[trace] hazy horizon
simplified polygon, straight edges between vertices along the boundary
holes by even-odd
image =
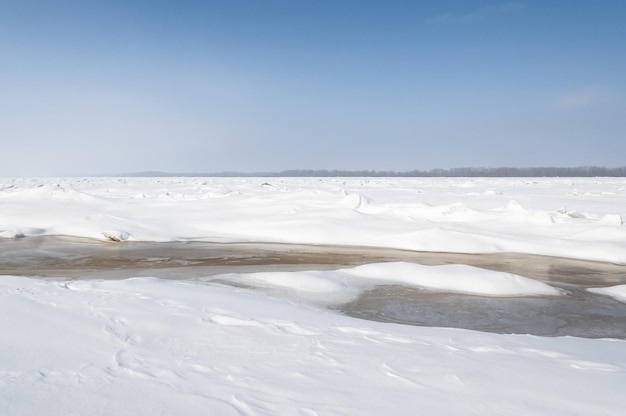
[[[353,170],[331,169],[290,169],[278,171],[199,171],[177,172],[152,170],[128,172],[101,172],[86,174],[60,175],[26,175],[21,178],[45,178],[64,177],[68,178],[127,177],[236,177],[248,177],[252,178],[273,177],[285,178],[294,177],[370,177],[374,178],[395,177],[415,178],[422,177],[491,177],[495,178],[518,177],[542,177],[546,178],[573,177],[626,177],[626,166],[615,167],[593,166],[566,166],[558,167],[552,166],[536,167],[511,167],[502,166],[493,168],[479,167],[462,167],[446,169],[438,168],[431,169],[391,170],[375,170],[371,169]],[[10,176],[0,176],[0,178],[10,179]]]

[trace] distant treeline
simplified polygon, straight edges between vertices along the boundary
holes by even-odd
[[[626,177],[626,167],[609,168],[593,166],[584,166],[582,167],[539,167],[517,168],[513,167],[481,168],[466,167],[460,168],[401,171],[355,170],[287,170],[279,172],[258,172],[254,173],[232,172],[204,173],[177,173],[155,172],[143,172],[121,175],[122,176],[163,177],[173,176],[188,177]]]
[[[469,167],[445,169],[419,170],[403,171],[399,172],[393,171],[378,171],[368,170],[358,171],[336,170],[292,170],[280,172],[274,176],[297,177],[301,176],[318,177],[626,177],[626,167],[612,168],[589,166],[591,167],[541,167],[519,168],[508,167],[488,168],[477,168]]]

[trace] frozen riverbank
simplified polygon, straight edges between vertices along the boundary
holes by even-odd
[[[566,302],[584,295],[612,302],[623,302],[625,180],[621,179],[362,179],[333,179],[92,178],[86,179],[2,179],[0,185],[0,261],[3,265],[0,289],[0,406],[7,414],[68,415],[209,414],[232,415],[347,415],[412,414],[617,415],[623,410],[622,388],[626,383],[625,340],[587,339],[556,333],[551,319],[543,336],[494,334],[470,330],[403,325],[357,319],[330,309],[343,305],[347,314],[383,313],[365,318],[426,325],[413,319],[416,306],[429,299],[429,319],[440,317],[440,304],[460,312],[476,316],[484,312],[503,316],[513,300],[540,302],[512,309],[516,314],[531,306],[538,316],[547,316],[541,302]],[[183,276],[194,281],[167,280]]]
[[[453,329],[425,328],[359,320],[291,300],[272,298],[244,288],[222,287],[145,278],[110,281],[56,281],[4,276],[0,281],[0,330],[4,336],[0,348],[0,406],[7,414],[51,416],[73,414],[108,415],[171,414],[270,415],[369,415],[392,414],[482,415],[487,414],[534,415],[617,415],[623,410],[622,392],[626,379],[625,341],[500,335]]]
[[[145,276],[179,280],[212,282],[258,289],[267,292],[288,297],[311,295],[308,301],[325,302],[335,298],[333,307],[353,316],[370,319],[424,326],[458,327],[492,332],[597,337],[626,338],[626,305],[603,295],[586,290],[590,288],[609,287],[626,283],[626,266],[597,262],[532,255],[502,253],[474,255],[451,253],[429,253],[390,249],[336,246],[313,246],[284,244],[240,243],[168,242],[164,243],[136,242],[115,243],[68,237],[45,236],[17,239],[0,239],[0,274],[47,277],[61,279],[117,279]],[[531,293],[504,292],[515,297],[487,297],[463,293],[482,284],[471,279],[472,269],[443,269],[436,279],[441,283],[453,278],[446,286],[436,285],[436,291],[428,290],[419,277],[431,273],[429,268],[411,270],[407,278],[398,281],[399,272],[390,267],[379,273],[384,278],[370,286],[354,281],[351,285],[337,286],[332,270],[374,263],[402,261],[432,266],[464,264],[499,272],[510,273],[545,282],[563,292],[567,296],[535,296]],[[313,271],[328,270],[315,279],[327,292],[307,294],[306,273]],[[259,272],[269,273],[270,280],[258,279]],[[286,273],[277,282],[272,272]]]
[[[626,180],[621,178],[516,179],[480,178],[465,179],[411,178],[378,179],[312,178],[64,178],[58,179],[0,179],[0,237],[10,238],[41,235],[65,235],[110,240],[153,241],[196,240],[218,242],[264,242],[383,247],[421,251],[471,253],[525,253],[603,261],[626,264],[626,227],[622,224],[626,214]]]
[[[177,242],[131,242],[115,243],[90,239],[61,236],[41,236],[32,238],[0,239],[0,273],[27,276],[71,278],[124,278],[144,276],[174,279],[188,279],[225,273],[242,273],[256,271],[286,271],[334,269],[377,262],[404,261],[427,265],[465,264],[486,269],[523,275],[538,280],[592,286],[605,286],[626,283],[626,265],[567,258],[518,253],[500,253],[474,254],[439,252],[420,252],[396,249],[352,246],[289,244],[271,243],[214,243],[194,241]]]

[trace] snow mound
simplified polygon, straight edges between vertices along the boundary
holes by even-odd
[[[457,292],[479,295],[494,296],[562,295],[560,290],[549,285],[526,277],[509,273],[497,272],[466,265],[453,265],[427,266],[404,262],[393,262],[391,263],[379,263],[360,266],[346,271],[359,278],[376,280],[382,282],[398,283],[427,288],[440,291]]]
[[[342,191],[343,197],[342,201],[343,205],[353,209],[358,210],[367,207],[371,203],[370,199],[360,194],[354,193],[349,193],[345,191]]]
[[[486,296],[557,296],[563,294],[560,290],[544,283],[518,275],[492,271],[464,265],[425,266],[406,262],[390,262],[369,264],[347,269],[327,271],[285,272],[267,272],[219,275],[218,279],[261,288],[287,291],[292,295],[324,303],[347,301],[354,298],[364,291],[369,290],[378,285],[391,284],[399,284],[431,290]]]
[[[590,288],[586,290],[595,293],[612,297],[619,301],[626,303],[626,284],[622,284],[624,285],[619,285],[610,287],[600,288]]]
[[[314,295],[325,295],[344,291],[348,289],[349,285],[341,279],[329,272],[323,271],[307,271],[303,272],[262,272],[247,274],[232,274],[228,276],[244,280],[246,284],[269,287],[291,289],[298,292]]]

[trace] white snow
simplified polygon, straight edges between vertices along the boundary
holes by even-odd
[[[626,285],[615,285],[617,286],[598,288],[590,288],[586,290],[595,293],[601,294],[615,298],[615,299],[626,303]]]
[[[117,281],[82,281],[64,282],[5,276],[0,281],[0,329],[4,338],[0,346],[0,408],[5,415],[64,415],[73,414],[108,415],[183,414],[206,415],[412,415],[416,414],[603,415],[620,414],[623,409],[623,387],[626,382],[625,341],[500,335],[463,330],[415,327],[358,320],[296,302],[271,298],[248,290],[146,278]]]
[[[555,287],[520,276],[461,265],[427,266],[394,261],[332,271],[231,274],[184,282],[145,278],[72,281],[0,276],[0,415],[134,415],[157,414],[229,415],[486,415],[622,415],[626,380],[626,340],[491,334],[467,330],[418,327],[361,320],[344,316],[323,306],[355,298],[360,292],[381,284],[403,284],[429,290],[470,293],[488,296],[562,295]],[[0,178],[0,237],[8,238],[67,235],[117,241],[169,241],[178,240],[274,242],[353,245],[467,253],[521,252],[626,263],[626,181],[622,178],[517,179],[329,178]],[[624,300],[624,285],[591,290]],[[224,278],[241,285],[223,285]]]
[[[417,178],[47,178],[0,179],[0,237],[12,238],[24,236],[59,234],[101,239],[159,241],[186,240],[221,241],[251,241],[354,245],[397,248],[414,250],[473,253],[518,252],[626,263],[626,227],[622,224],[626,214],[626,180],[622,178],[572,178],[564,179],[486,178],[464,179]]]
[[[387,263],[367,264],[353,268],[332,271],[284,272],[263,272],[220,275],[212,277],[208,280],[225,280],[265,289],[280,289],[287,292],[289,296],[303,298],[325,304],[349,301],[365,290],[373,289],[376,285],[387,284],[400,284],[438,291],[464,293],[487,296],[524,296],[536,295],[553,296],[562,295],[560,290],[547,284],[521,276],[508,273],[497,272],[465,265],[427,266],[404,262],[389,262]]]

